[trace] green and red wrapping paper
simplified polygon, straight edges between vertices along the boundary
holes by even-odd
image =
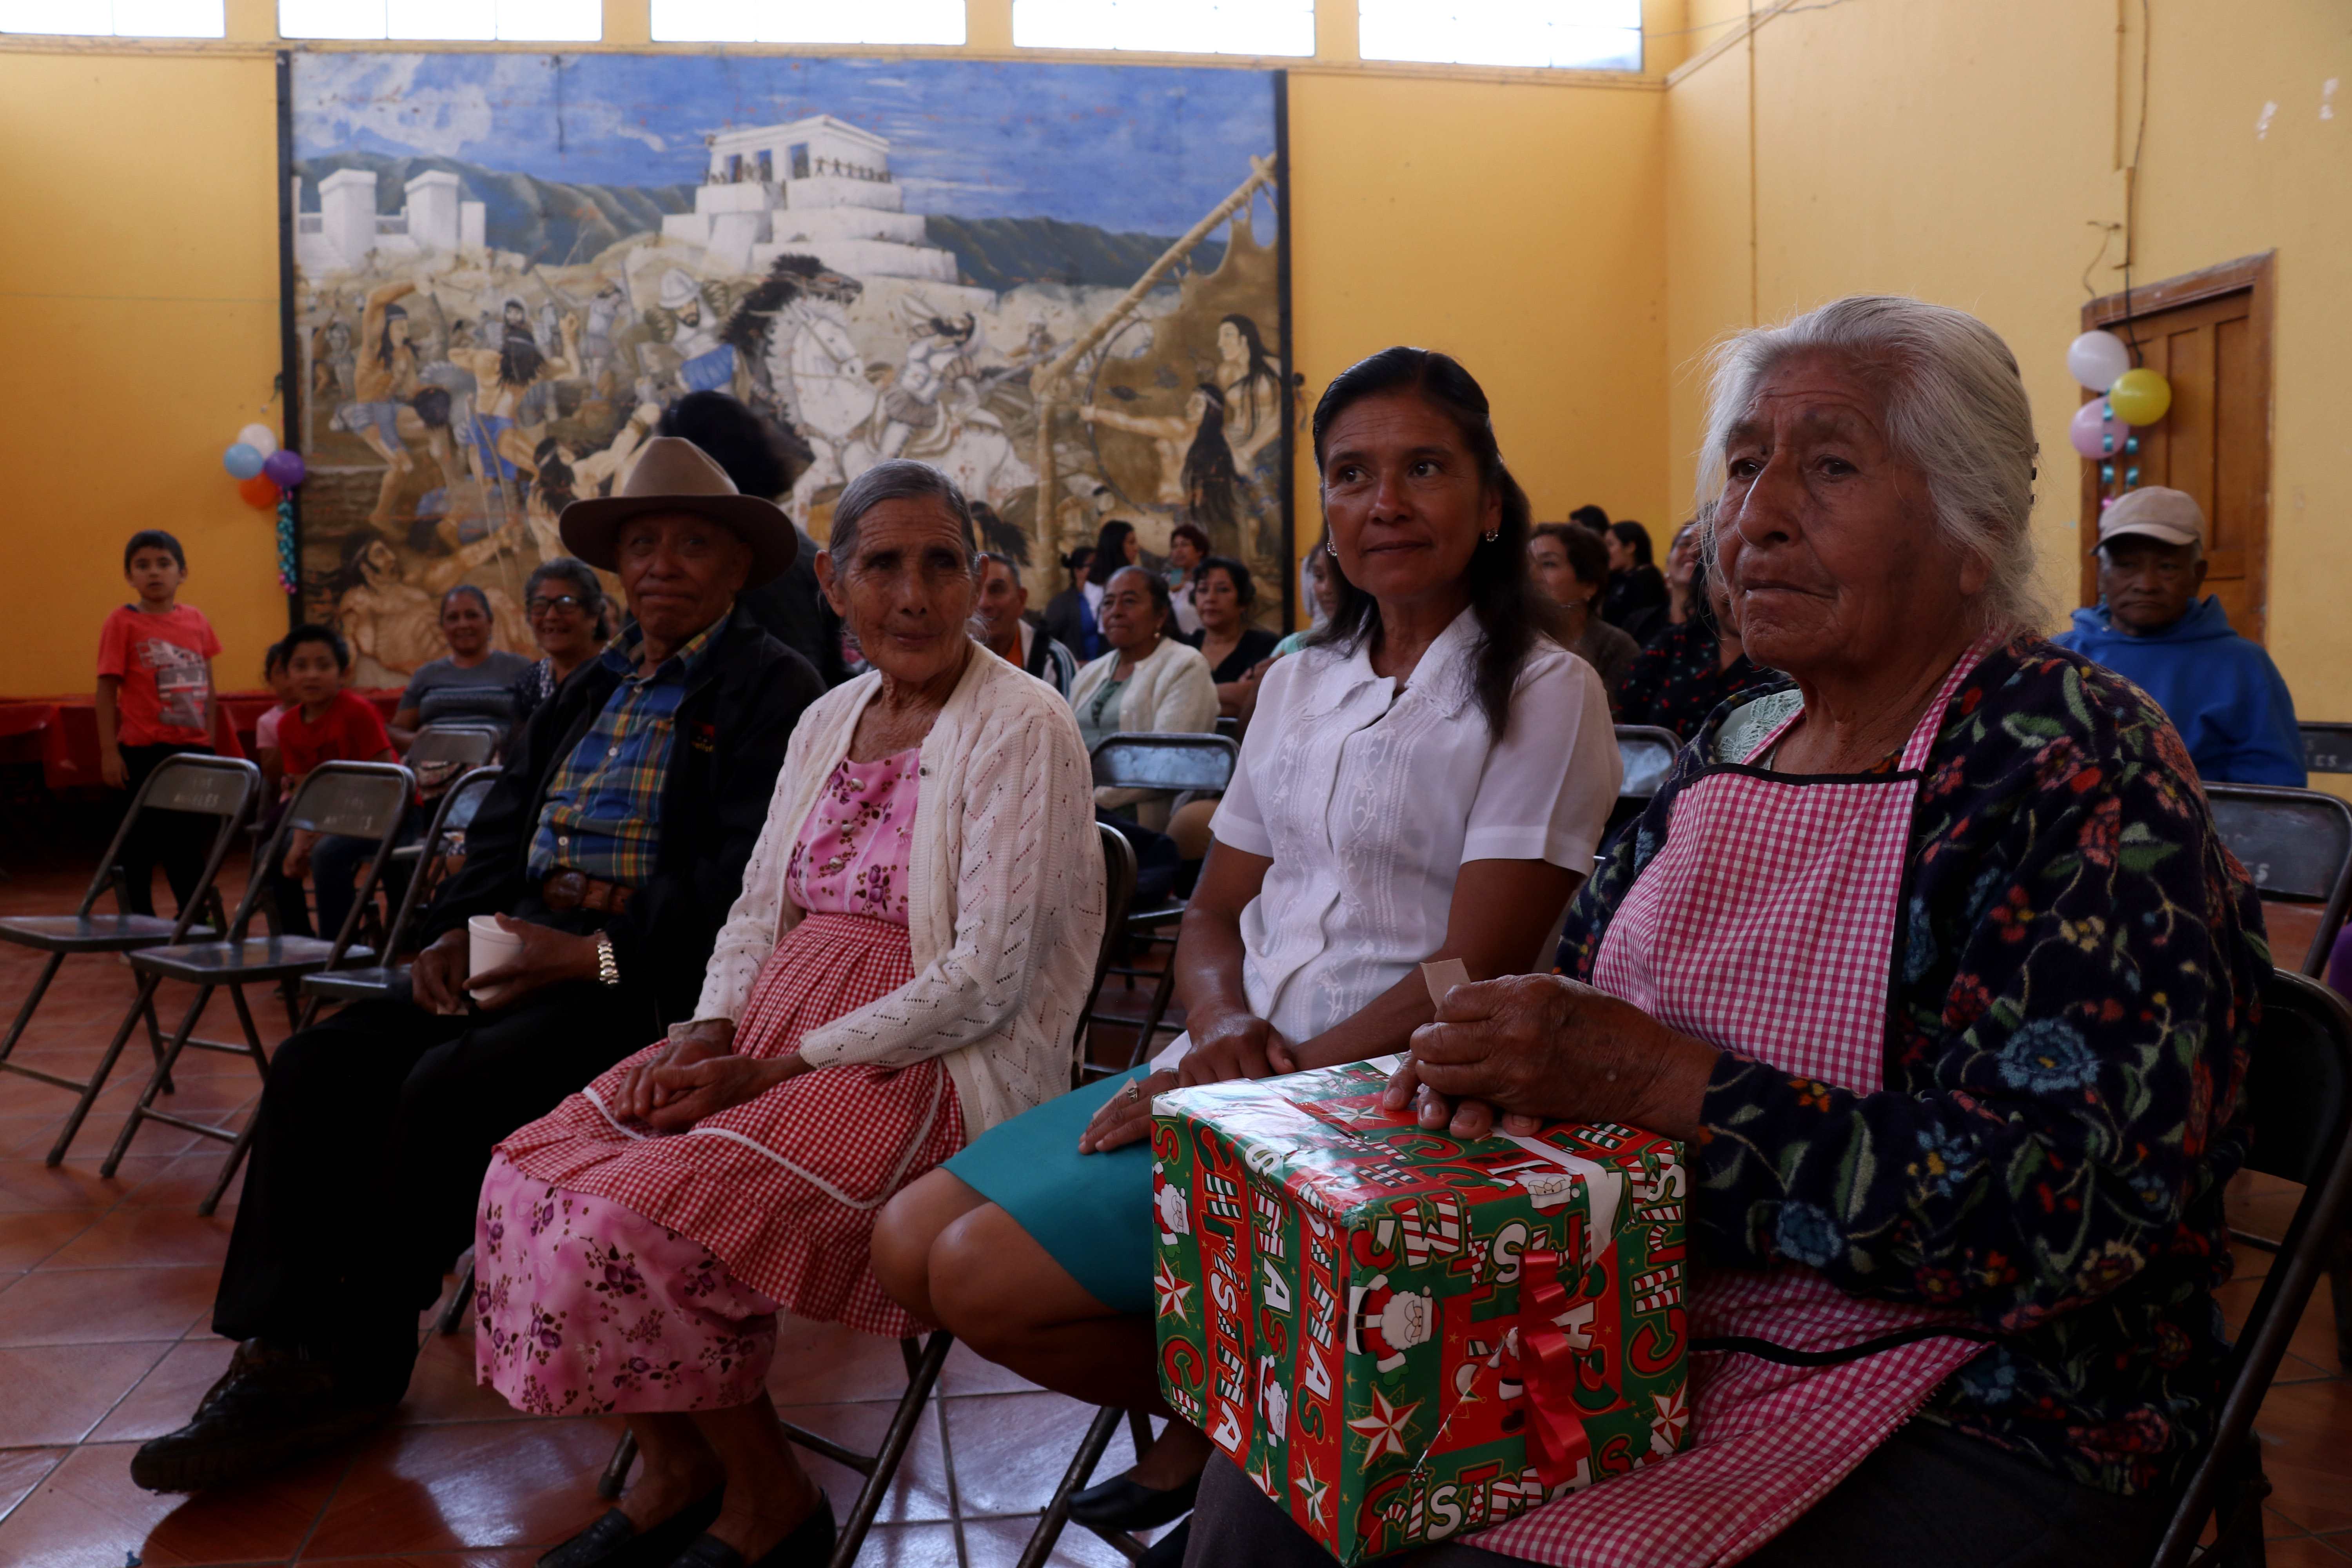
[[[1624,1126],[1555,1124],[1531,1139],[1454,1140],[1379,1108],[1391,1059],[1169,1092],[1155,1103],[1156,1310],[1162,1393],[1301,1526],[1347,1565],[1490,1526],[1551,1499],[1689,1447],[1693,1439],[1687,1403],[1683,1155],[1676,1142]]]

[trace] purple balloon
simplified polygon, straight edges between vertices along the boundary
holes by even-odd
[[[2070,421],[2070,443],[2082,458],[2095,459],[2111,458],[2124,448],[2124,444],[2130,437],[2130,427],[2110,413],[2105,397],[2096,397],[2082,404]]]
[[[262,465],[262,473],[281,488],[292,488],[302,483],[306,475],[306,467],[301,458],[292,450],[282,448],[268,456]]]

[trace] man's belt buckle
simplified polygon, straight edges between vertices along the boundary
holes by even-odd
[[[547,908],[557,912],[566,912],[583,908],[598,912],[618,913],[626,906],[632,890],[621,885],[601,881],[576,870],[560,870],[550,874],[541,883],[541,897]]]

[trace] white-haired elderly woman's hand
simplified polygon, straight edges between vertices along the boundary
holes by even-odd
[[[1487,1131],[1486,1106],[1500,1113],[1503,1131],[1526,1135],[1546,1120],[1621,1123],[1684,1139],[1696,1135],[1705,1088],[1720,1053],[1703,1042],[1672,1030],[1640,1009],[1578,982],[1553,975],[1517,975],[1452,987],[1438,1006],[1436,1021],[1414,1030],[1410,1055],[1392,1078],[1381,1103],[1392,1112],[1414,1107],[1423,1125],[1474,1138]]]

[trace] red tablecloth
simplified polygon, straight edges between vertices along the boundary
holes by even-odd
[[[43,766],[45,785],[53,791],[72,787],[103,788],[100,765],[94,696],[77,695],[58,698],[0,699],[0,763],[39,761]],[[215,736],[215,747],[224,755],[247,756],[255,750],[255,725],[275,700],[268,690],[219,693],[220,734]],[[394,710],[402,689],[361,690],[388,720]]]

